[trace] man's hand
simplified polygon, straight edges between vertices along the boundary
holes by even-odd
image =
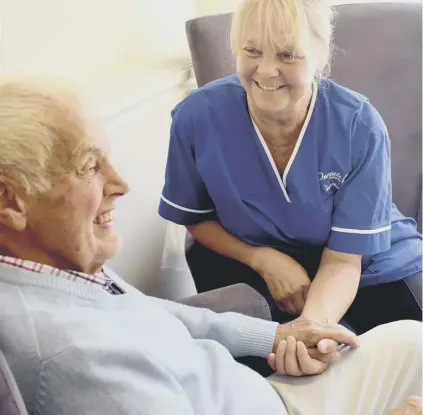
[[[273,351],[275,354],[279,344],[282,340],[286,340],[290,336],[294,337],[297,341],[304,343],[307,348],[317,347],[320,341],[325,339],[334,341],[340,344],[345,344],[353,348],[359,348],[359,340],[355,334],[338,324],[333,324],[329,322],[323,324],[303,317],[299,317],[291,322],[279,325],[277,329]]]
[[[273,370],[281,374],[293,376],[297,376],[318,375],[324,372],[330,364],[311,357],[304,343],[300,341],[296,341],[292,336],[288,336],[286,340],[282,340],[279,344],[276,353],[271,353],[268,358],[268,364]],[[339,359],[339,353],[336,358],[332,362]]]
[[[338,349],[339,344],[346,344],[354,348],[359,347],[358,340],[354,333],[337,324],[331,324],[328,322],[324,325],[302,317],[300,317],[292,322],[278,326],[272,353],[269,355],[268,362],[271,368],[283,374],[294,376],[315,375],[323,373],[327,369],[328,365],[338,360],[340,356]]]
[[[294,315],[299,315],[303,310],[311,282],[305,269],[297,262],[289,256],[269,247],[257,247],[251,261],[251,265],[254,270],[259,273],[266,283],[270,293],[281,311]]]
[[[422,397],[413,396],[406,399],[401,407],[399,408],[394,409],[387,414],[389,415],[422,415]]]
[[[338,349],[339,345],[336,341],[328,339],[324,339],[318,342],[317,347],[308,347],[307,350],[310,358],[315,359],[321,362],[329,364],[337,361],[340,357],[340,353]]]

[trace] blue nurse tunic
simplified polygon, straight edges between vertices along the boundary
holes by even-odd
[[[216,220],[231,234],[251,245],[273,247],[291,256],[306,268],[312,278],[316,274],[323,247],[337,251],[363,255],[361,286],[372,285],[399,280],[420,271],[422,267],[422,236],[417,232],[415,220],[403,217],[392,202],[390,155],[390,142],[387,129],[380,115],[364,96],[343,87],[325,78],[314,84],[311,104],[299,138],[283,175],[279,173],[263,137],[249,114],[246,94],[236,74],[210,83],[194,91],[172,110],[171,134],[164,186],[158,213],[164,218],[180,225],[190,225],[209,220]]]

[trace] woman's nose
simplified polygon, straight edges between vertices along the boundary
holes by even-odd
[[[277,61],[273,58],[269,58],[263,57],[260,61],[258,66],[257,69],[257,73],[262,76],[265,77],[275,77],[279,75],[279,65]]]

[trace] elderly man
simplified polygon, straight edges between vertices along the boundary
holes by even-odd
[[[419,394],[421,387],[421,323],[408,321],[382,326],[358,338],[338,325],[322,324],[301,318],[284,325],[230,313],[219,314],[145,296],[116,276],[103,272],[103,264],[116,254],[120,242],[112,222],[116,200],[128,192],[128,186],[109,163],[107,139],[98,124],[74,95],[61,85],[52,81],[0,79],[0,346],[10,364],[30,413],[41,415],[124,415],[199,414],[256,415],[309,414],[377,415],[399,406],[404,399]],[[263,356],[278,373],[266,379],[235,361],[232,356]],[[420,406],[413,397],[397,413]]]

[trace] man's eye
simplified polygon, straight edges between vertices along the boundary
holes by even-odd
[[[84,171],[87,173],[95,173],[99,171],[99,163],[94,163],[96,164],[90,164],[85,167]]]

